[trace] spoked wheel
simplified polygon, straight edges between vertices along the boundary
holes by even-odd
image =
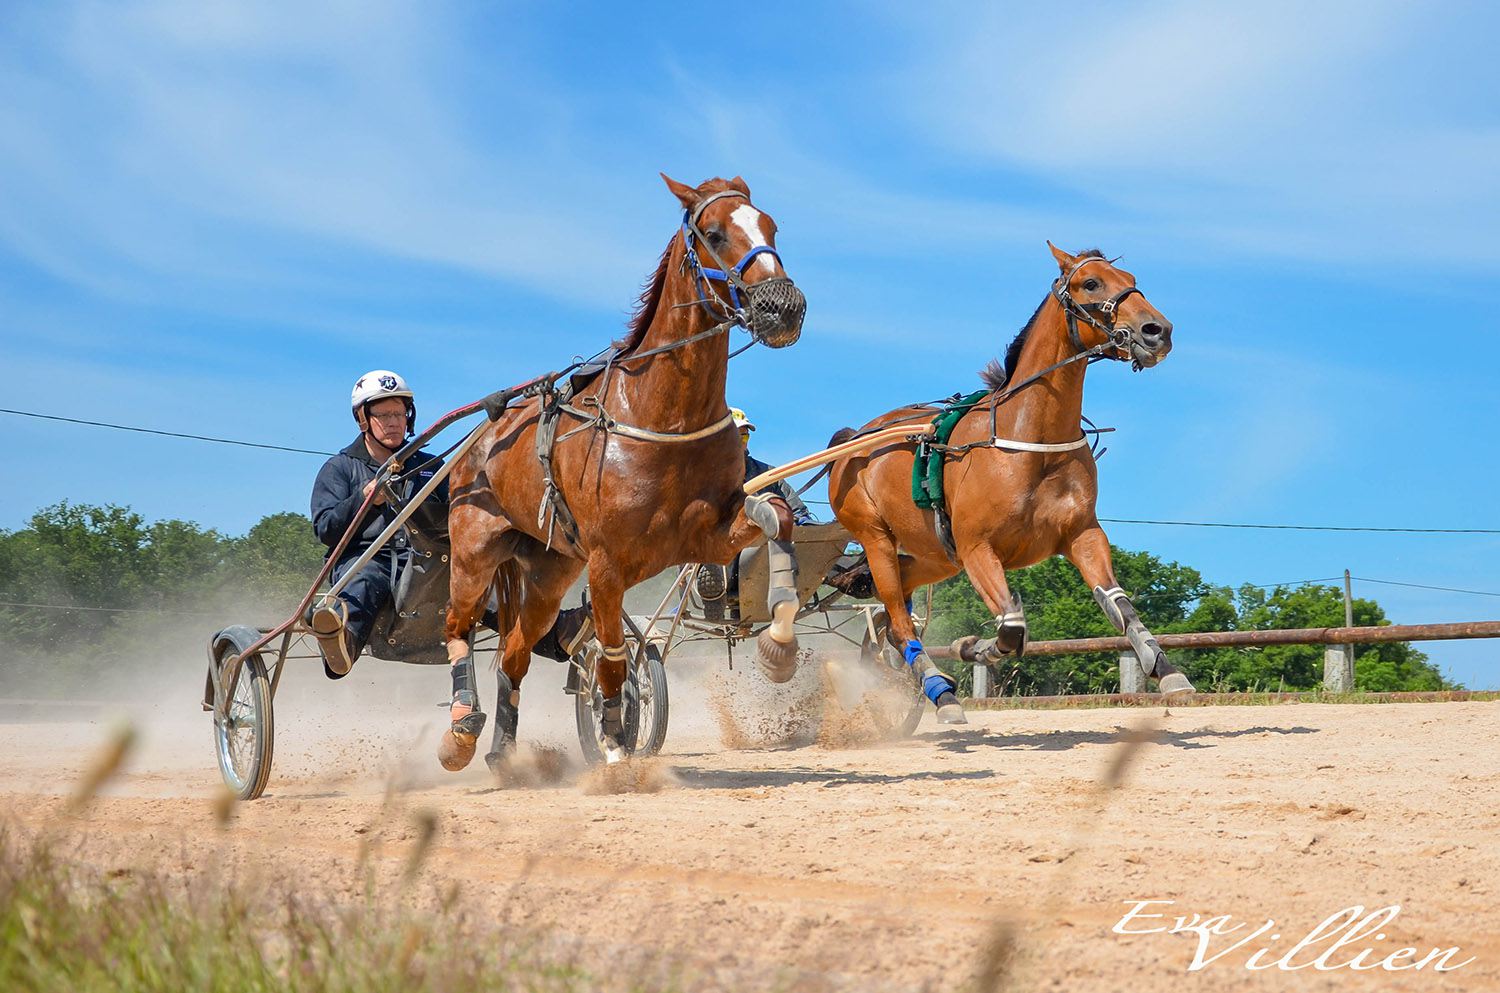
[[[624,619],[628,654],[626,683],[622,691],[624,698],[625,750],[627,754],[644,757],[657,754],[664,744],[668,724],[669,698],[665,669],[657,646],[649,644],[629,616]],[[583,673],[575,699],[575,716],[580,744],[586,760],[591,764],[601,764],[605,759],[601,722],[603,697],[595,682],[595,658],[591,655],[587,662],[575,659],[571,664],[588,666]]]
[[[260,653],[241,659],[237,673],[230,675],[228,661],[236,652],[234,645],[226,643],[217,650],[216,662],[226,679],[221,690],[228,698],[228,706],[223,714],[216,707],[214,719],[215,746],[221,773],[226,784],[241,801],[258,798],[267,786],[272,762],[273,742],[272,696],[267,670]]]
[[[928,702],[916,677],[899,652],[886,638],[886,626],[877,622],[876,635],[873,640],[868,630],[864,633],[860,651],[860,663],[877,674],[882,683],[896,690],[896,701],[909,701],[896,706],[891,725],[901,737],[909,737],[918,725]]]

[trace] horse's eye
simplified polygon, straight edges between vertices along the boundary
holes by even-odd
[[[709,242],[717,247],[723,245],[725,241],[725,236],[722,228],[717,225],[712,225],[706,229],[704,233]]]
[[[1091,292],[1096,291],[1100,285],[1098,281],[1094,279],[1087,279],[1083,285],[1083,290]]]

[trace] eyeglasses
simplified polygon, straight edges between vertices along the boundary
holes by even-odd
[[[389,422],[404,423],[408,415],[403,411],[380,413],[372,413],[368,414],[369,419]]]

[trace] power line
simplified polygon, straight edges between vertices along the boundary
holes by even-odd
[[[171,615],[218,616],[213,613],[205,611],[167,610],[156,608],[119,608],[79,605],[51,604],[0,600],[0,607],[10,607],[72,611],[114,612]]]
[[[167,431],[98,421],[86,420],[4,408],[0,408],[0,413],[75,424],[100,427],[132,432],[246,447],[295,453],[328,456],[336,453],[238,440]]]
[[[1379,527],[1278,524],[1228,523],[1134,519],[1117,519],[1100,517],[1099,521],[1103,523],[1215,528],[1333,532],[1406,533],[1433,534],[1500,534],[1500,529],[1483,529]]]
[[[1270,524],[1103,518],[1098,518],[1101,523],[1231,529],[1285,530],[1316,532],[1500,535],[1500,529],[1375,527],[1288,524]],[[4,408],[0,408],[0,413],[81,425],[259,449],[325,456],[336,454],[330,452],[169,431]],[[805,498],[805,502],[822,506],[830,506],[828,501]]]
[[[1481,591],[1394,581],[1375,579],[1357,576],[1350,576],[1352,580],[1377,584],[1420,589],[1494,597],[1500,597],[1500,593],[1487,591]]]

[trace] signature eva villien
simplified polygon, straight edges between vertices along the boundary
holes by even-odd
[[[1196,937],[1196,947],[1187,971],[1196,971],[1238,952],[1247,953],[1242,966],[1252,971],[1271,970],[1296,971],[1309,968],[1326,971],[1342,969],[1399,971],[1429,969],[1438,972],[1454,971],[1472,963],[1475,957],[1454,961],[1462,952],[1458,947],[1428,949],[1425,953],[1414,947],[1395,948],[1383,954],[1378,945],[1387,941],[1385,930],[1401,912],[1399,904],[1371,910],[1357,904],[1332,913],[1304,935],[1285,934],[1271,918],[1257,926],[1248,921],[1236,921],[1232,915],[1170,915],[1163,912],[1176,901],[1156,899],[1124,901],[1132,906],[1110,930],[1120,935],[1187,934]]]

